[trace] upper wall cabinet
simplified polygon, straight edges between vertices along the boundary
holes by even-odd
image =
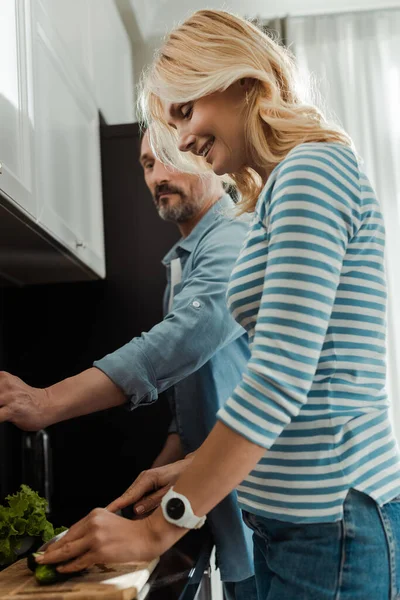
[[[88,89],[92,92],[95,102],[107,124],[128,123],[134,121],[133,84],[133,76],[131,46],[129,39],[113,0],[40,0],[41,3],[58,35],[68,49],[71,61],[82,74]]]
[[[108,124],[133,123],[135,111],[133,99],[134,95],[133,72],[132,66],[131,45],[127,34],[118,13],[114,2],[107,0],[88,0],[89,10],[89,27],[91,43],[91,60],[90,71],[94,86],[96,100],[104,118]]]
[[[76,68],[63,42],[40,1],[35,0],[33,13],[34,33],[34,49],[33,53],[34,73],[35,123],[35,149],[37,193],[37,221],[102,278],[105,274],[104,265],[103,221],[99,139],[99,122],[98,111],[92,95],[88,91],[83,74]]]
[[[99,124],[100,113],[108,124],[133,121],[133,76],[130,44],[113,0],[0,0],[0,48],[2,59],[0,83],[0,203],[6,210],[11,208],[16,217],[44,234],[71,258],[97,277],[105,277]],[[7,263],[7,249],[0,239],[0,275]]]
[[[31,58],[31,24],[29,8],[29,3],[24,0],[0,0],[0,47],[1,65],[0,88],[0,190],[14,206],[34,217],[36,212],[35,203],[32,157],[33,135],[32,69]]]

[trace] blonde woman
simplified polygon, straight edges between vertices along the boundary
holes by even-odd
[[[203,445],[166,483],[174,484],[150,518],[132,523],[99,508],[69,530],[69,534],[46,553],[43,562],[75,559],[61,570],[70,571],[108,560],[150,559],[169,548],[189,528],[201,526],[204,516],[236,486],[245,520],[253,529],[255,568],[259,600],[387,599],[400,597],[400,504],[396,498],[400,493],[399,454],[388,417],[388,401],[385,389],[385,310],[386,292],[383,263],[384,231],[380,209],[368,180],[362,172],[348,135],[329,124],[315,107],[305,104],[297,93],[294,65],[288,53],[249,22],[222,11],[200,10],[170,34],[146,76],[141,97],[146,120],[151,123],[153,147],[163,161],[193,172],[211,169],[219,175],[229,174],[241,192],[240,209],[254,214],[250,229],[231,277],[228,300],[232,314],[248,332],[252,354],[243,378],[218,415],[219,421]]]

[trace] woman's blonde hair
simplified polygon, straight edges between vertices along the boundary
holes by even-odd
[[[160,160],[181,170],[191,172],[204,172],[210,168],[203,158],[179,151],[177,133],[167,122],[164,112],[165,102],[182,103],[192,101],[218,91],[222,92],[235,82],[243,78],[249,78],[253,84],[247,95],[244,115],[246,143],[251,162],[268,173],[285,158],[289,151],[299,144],[306,142],[337,142],[351,146],[351,139],[338,127],[328,124],[321,112],[314,106],[303,102],[299,93],[296,69],[291,53],[250,22],[224,11],[214,10],[201,10],[196,12],[181,25],[171,32],[147,72],[143,73],[139,101],[139,111],[144,122],[150,126],[149,132],[152,145]],[[235,183],[241,195],[240,212],[252,212],[264,183],[256,171],[247,166],[239,172],[228,174]]]

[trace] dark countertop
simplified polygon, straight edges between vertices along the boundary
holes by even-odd
[[[203,528],[189,532],[161,557],[159,563],[150,578],[148,592],[145,596],[146,600],[193,600],[202,577],[209,564],[209,560],[213,544],[211,534],[206,524]]]

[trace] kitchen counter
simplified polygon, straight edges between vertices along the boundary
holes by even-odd
[[[210,556],[213,544],[209,529],[206,524],[202,529],[191,531],[174,545],[170,550],[163,554],[143,589],[139,593],[138,600],[194,600],[198,589],[200,593],[196,600],[210,600],[210,580],[207,574]],[[0,596],[10,598],[17,594],[21,595],[25,598],[33,597],[42,598],[50,592],[51,588],[42,589],[36,586],[32,574],[27,567],[26,558],[22,558],[1,573]],[[73,585],[63,582],[58,586],[54,596],[68,598],[71,591],[73,597],[93,597],[95,593],[93,586],[103,588],[99,583],[105,578],[111,578],[98,568],[81,579],[77,578]],[[114,577],[128,572],[132,576],[132,567],[124,570],[116,571],[118,565],[114,565]]]

